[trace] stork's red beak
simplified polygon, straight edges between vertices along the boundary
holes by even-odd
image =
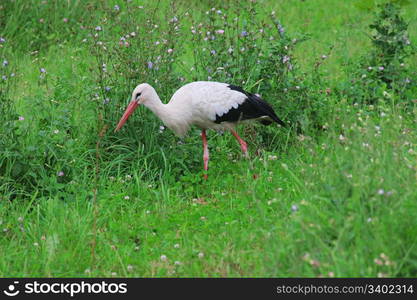
[[[117,131],[123,126],[130,116],[132,114],[139,104],[138,103],[135,99],[134,101],[131,101],[125,111],[117,126],[115,130],[115,132]]]

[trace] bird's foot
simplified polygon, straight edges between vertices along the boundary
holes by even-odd
[[[243,155],[245,158],[249,158],[248,152],[248,148],[246,142],[243,141],[243,140],[239,143],[241,143],[241,150],[243,154]]]

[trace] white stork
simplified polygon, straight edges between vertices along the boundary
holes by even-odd
[[[151,85],[144,83],[137,86],[133,91],[131,101],[114,131],[118,131],[125,123],[134,110],[141,104],[147,107],[161,119],[166,126],[175,132],[179,137],[183,137],[192,125],[199,127],[202,131],[204,169],[207,173],[208,168],[209,155],[206,132],[207,129],[222,130],[230,130],[239,143],[242,151],[247,157],[247,144],[235,131],[236,124],[240,121],[253,120],[257,120],[266,125],[275,122],[285,127],[285,123],[279,119],[270,105],[258,96],[247,92],[241,88],[233,85],[217,82],[197,81],[185,85],[175,92],[168,104],[163,104],[155,90]],[[203,178],[207,179],[206,173]]]

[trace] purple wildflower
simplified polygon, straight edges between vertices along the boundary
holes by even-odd
[[[147,65],[148,69],[152,69],[153,68],[153,64],[150,60],[148,63],[147,61]]]
[[[246,31],[242,31],[241,34],[242,37],[244,37],[248,36],[248,32]]]
[[[3,66],[5,67],[10,63],[6,60],[3,61]]]
[[[40,72],[42,73],[46,73],[46,69],[44,68],[40,68]]]
[[[102,29],[102,27],[100,26],[96,26],[95,29],[97,31],[101,31]]]
[[[0,37],[0,43],[5,43],[6,41],[7,40],[2,37]]]
[[[116,11],[119,11],[120,9],[119,5],[116,5],[112,8]]]
[[[286,55],[285,55],[282,60],[282,61],[284,64],[290,61],[290,57]]]
[[[59,171],[57,174],[57,176],[61,177],[65,175],[63,171]]]
[[[19,116],[18,120],[21,121],[25,120],[26,119],[22,116]]]
[[[111,89],[112,88],[107,86],[104,88],[106,92],[110,91]]]
[[[283,26],[279,23],[278,23],[277,27],[278,25],[278,30],[281,35],[283,35],[285,32],[285,30]]]

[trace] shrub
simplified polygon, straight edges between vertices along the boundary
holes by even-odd
[[[415,51],[409,39],[407,31],[408,25],[401,15],[401,6],[395,2],[387,2],[378,6],[378,10],[375,15],[375,20],[370,26],[371,31],[370,38],[371,38],[372,50],[362,57],[359,64],[354,63],[352,67],[352,72],[353,76],[351,82],[347,83],[346,90],[352,101],[359,103],[373,104],[380,100],[393,99],[393,97],[386,97],[387,93],[394,93],[399,102],[407,102],[410,98],[413,87],[412,81],[417,80],[416,72],[412,72],[409,67],[409,61]]]

